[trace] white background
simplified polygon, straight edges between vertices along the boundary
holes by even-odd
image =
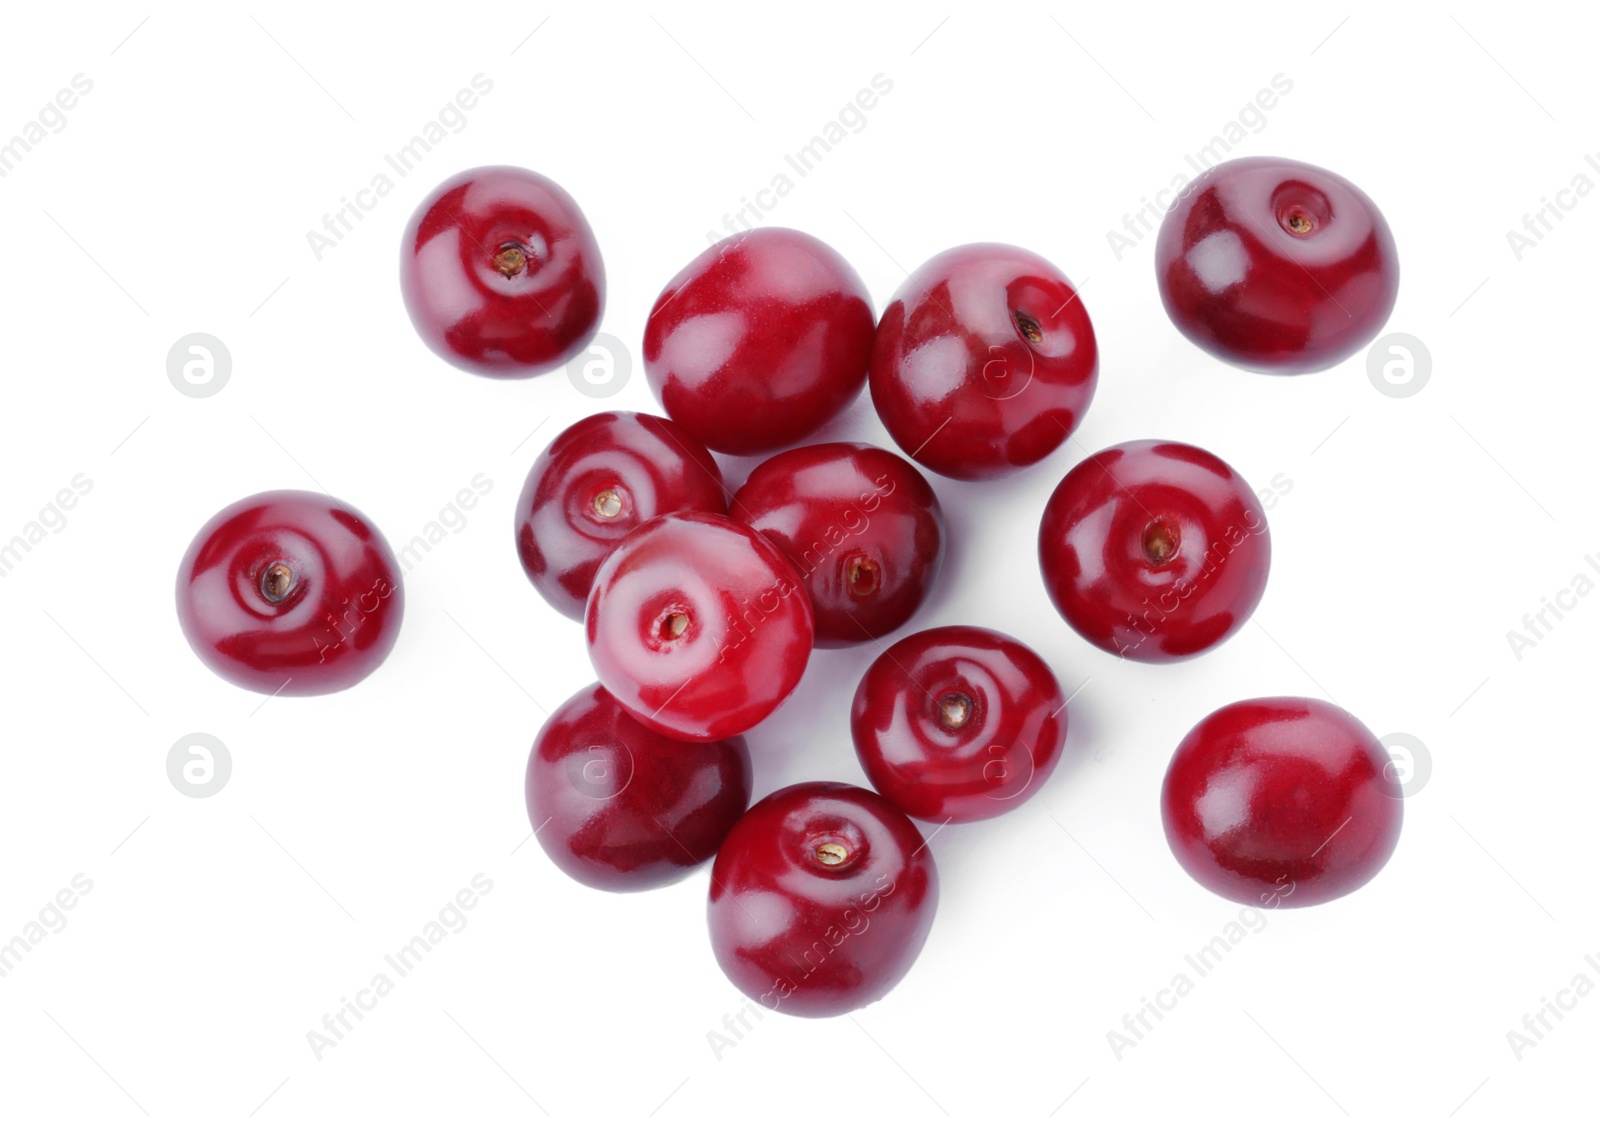
[[[1594,888],[1596,597],[1586,597],[1519,659],[1506,636],[1581,573],[1600,580],[1593,512],[1595,195],[1517,260],[1505,236],[1585,168],[1600,138],[1587,7],[1062,6],[1000,10],[813,4],[641,10],[510,4],[354,11],[328,6],[7,9],[0,139],[20,129],[78,73],[94,88],[0,183],[0,286],[7,398],[0,416],[0,542],[18,534],[80,472],[94,486],[0,584],[6,740],[0,794],[0,940],[20,931],[80,872],[94,888],[0,983],[0,1121],[9,1127],[779,1126],[1066,1125],[1400,1124],[1499,1127],[1591,1107],[1600,993],[1587,997],[1519,1060],[1506,1039],[1600,952]],[[634,355],[656,290],[878,73],[894,88],[767,218],[828,240],[862,272],[880,310],[911,268],[948,245],[998,239],[1044,253],[1080,284],[1103,350],[1099,393],[1075,439],[1033,471],[996,484],[935,483],[951,523],[948,566],[911,629],[968,621],[1020,635],[1076,690],[1064,764],[1024,810],[933,838],[944,892],[927,950],[889,998],[848,1018],[767,1018],[719,1060],[706,1037],[741,1000],[713,962],[703,923],[706,876],[627,898],[586,890],[557,871],[529,838],[521,776],[544,712],[590,681],[579,628],[546,608],[520,574],[511,514],[526,469],[557,430],[600,408],[655,409],[641,372],[604,402],[581,394],[564,374],[500,383],[453,370],[419,344],[397,295],[398,236],[414,204],[441,179],[478,163],[519,163],[554,177],[580,201],[602,243],[610,295],[603,327]],[[1286,155],[1343,172],[1381,204],[1403,257],[1401,296],[1389,326],[1427,344],[1432,378],[1404,399],[1375,389],[1363,355],[1314,377],[1268,378],[1229,369],[1187,344],[1161,313],[1147,237],[1117,259],[1106,238],[1280,73],[1294,85],[1234,153]],[[1432,754],[1391,864],[1353,897],[1269,917],[1120,1061],[1106,1039],[1238,913],[1181,872],[1161,837],[1157,792],[1170,752],[1193,722],[1225,702],[1269,693],[1330,697],[1382,734],[1413,734]],[[1089,450],[1148,435],[1210,447],[1257,486],[1293,481],[1271,506],[1274,573],[1255,620],[1218,652],[1176,667],[1123,664],[1076,639],[1049,607],[1035,564],[1036,519],[1057,479]],[[420,534],[479,472],[493,488],[408,576],[399,647],[374,677],[339,696],[265,702],[212,676],[186,648],[172,610],[175,567],[192,534],[222,505],[267,487],[322,488],[363,508],[397,546]],[[873,648],[819,654],[791,702],[751,735],[759,794],[810,777],[864,782],[849,743],[846,709]],[[494,887],[454,934],[319,1061],[305,1037],[480,872]],[[305,237],[479,73],[494,90],[320,262]],[[232,777],[213,798],[186,798],[167,779],[168,748],[191,731],[213,734],[232,751]],[[233,374],[215,397],[184,396],[167,379],[168,348],[198,330],[227,344]],[[889,444],[865,397],[823,436]]]

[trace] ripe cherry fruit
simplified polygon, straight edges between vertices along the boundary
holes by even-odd
[[[536,737],[526,770],[527,811],[539,842],[556,865],[573,878],[589,886],[610,891],[634,891],[671,884],[711,857],[750,802],[752,771],[747,745],[740,736],[699,744],[669,738],[636,722],[600,684],[594,684],[573,696],[548,719]]]
[[[632,531],[600,566],[588,599],[585,624],[589,653],[599,680],[634,717],[667,736],[708,742],[744,732],[766,718],[793,690],[804,671],[813,643],[813,617],[800,579],[784,555],[748,527],[717,514],[682,512],[658,517]]]
[[[537,459],[526,480],[516,510],[516,543],[524,570],[538,592],[561,613],[581,621],[590,586],[601,562],[630,531],[655,516],[681,510],[723,512],[727,499],[720,472],[712,454],[671,421],[651,415],[627,412],[604,412],[587,417],[561,432]]]
[[[1166,838],[1179,863],[1199,883],[1228,900],[1276,908],[1314,905],[1349,894],[1371,880],[1388,861],[1398,841],[1402,820],[1402,791],[1388,752],[1366,727],[1344,710],[1319,700],[1285,697],[1241,701],[1215,711],[1192,729],[1176,749],[1162,787],[1161,808]]]
[[[345,689],[365,678],[388,656],[399,633],[403,608],[400,570],[387,542],[362,512],[332,497],[307,491],[269,491],[240,500],[215,515],[192,540],[180,565],[176,589],[179,623],[192,649],[208,667],[233,683],[256,692],[306,696]]]
[[[556,368],[575,356],[595,332],[604,309],[605,275],[596,239],[576,202],[559,185],[537,173],[515,167],[495,166],[467,170],[442,183],[421,203],[407,225],[402,241],[401,290],[412,323],[429,348],[456,367],[493,377],[527,377]]]
[[[1252,489],[1228,464],[1201,448],[1169,441],[1145,440],[1116,445],[1086,458],[1065,476],[1047,503],[1039,533],[1039,560],[1047,591],[1061,616],[1090,643],[1129,659],[1160,663],[1181,660],[1215,647],[1245,624],[1263,595],[1270,565],[1270,539],[1264,513]]]
[[[866,444],[830,443],[794,449],[768,459],[752,471],[730,506],[730,515],[747,524],[784,552],[802,577],[815,617],[817,647],[839,647],[878,638],[899,628],[918,610],[938,575],[944,552],[944,524],[940,506],[926,479],[911,464],[895,454]]]
[[[889,802],[871,791],[839,783],[809,782],[782,789],[759,802],[740,819],[724,841],[713,866],[708,911],[711,941],[718,963],[737,988],[769,1010],[809,1017],[839,1015],[879,1000],[903,978],[926,942],[937,904],[938,882],[934,861],[915,825]]]
[[[703,252],[668,282],[649,315],[644,336],[644,367],[647,379],[668,415],[706,446],[720,452],[750,455],[796,444],[831,419],[857,396],[865,381],[874,336],[871,299],[861,278],[834,249],[807,234],[782,228],[759,228],[724,240]]]
[[[871,664],[858,686],[851,713],[852,736],[859,759],[875,789],[913,818],[933,822],[979,820],[1017,808],[1041,788],[1060,760],[1066,733],[1065,697],[1056,678],[1044,660],[1018,640],[991,630],[967,626],[948,626],[915,633],[895,643]]]
[[[1398,294],[1399,270],[1394,240],[1384,217],[1369,197],[1347,179],[1321,168],[1281,158],[1247,157],[1218,164],[1185,188],[1162,222],[1154,251],[1162,301],[1175,326],[1192,342],[1224,361],[1251,370],[1292,375],[1324,369],[1350,356],[1372,340],[1390,316]]]
[[[916,461],[942,475],[965,480],[996,478],[1035,464],[1056,450],[1080,423],[1096,388],[1098,361],[1096,338],[1083,302],[1071,284],[1049,261],[1023,249],[997,244],[973,244],[942,252],[916,270],[886,307],[875,337],[869,385],[876,410],[896,443]]]

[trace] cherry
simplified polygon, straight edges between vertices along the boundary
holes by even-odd
[[[1186,338],[1220,359],[1250,370],[1289,374],[1322,370],[1350,356],[1373,339],[1393,311],[1399,284],[1397,253],[1388,225],[1372,200],[1348,180],[1321,168],[1280,158],[1248,157],[1215,165],[1186,188],[1161,223],[1155,251],[1158,286],[1169,317]]]
[[[648,381],[669,416],[712,450],[745,456],[796,444],[832,418],[855,398],[864,384],[874,334],[871,299],[861,278],[834,249],[807,234],[782,228],[761,228],[721,241],[698,256],[666,285],[649,316],[644,334],[644,368]]]
[[[915,633],[895,643],[871,664],[858,686],[851,713],[852,736],[859,759],[873,786],[908,815],[926,821],[971,821],[995,816],[1018,807],[1040,789],[1060,760],[1067,728],[1063,691],[1046,662],[1018,640],[993,630],[951,625]]]
[[[1063,478],[1048,501],[1039,532],[1039,560],[1047,590],[1061,616],[1090,643],[1126,658],[1151,662],[1173,662],[1214,648],[1244,624],[1262,598],[1270,563],[1270,538],[1264,514],[1252,490],[1230,466],[1204,449],[1170,441],[1142,440],[1110,447],[1082,461]]]
[[[943,475],[967,481],[1005,476],[1041,460],[1057,449],[1079,424],[1096,388],[1098,362],[1095,335],[1085,307],[1069,281],[1048,261],[1023,249],[997,244],[972,244],[945,251],[917,268],[886,308],[877,330],[870,372],[870,391],[876,410],[896,443],[919,463]]]
[[[903,625],[919,608],[938,574],[944,554],[944,523],[938,501],[926,480],[911,464],[890,452],[864,444],[828,443],[790,450],[760,463],[733,498],[730,515],[752,527],[786,554],[802,578],[814,612],[818,648],[852,645],[887,634]]]
[[[388,655],[398,637],[403,609],[400,569],[386,541],[362,512],[336,499],[314,492],[286,490],[260,493],[234,503],[216,514],[194,537],[179,567],[176,590],[178,620],[189,645],[207,666],[232,683],[256,692],[307,696],[346,689],[367,677]]]
[[[635,718],[665,735],[688,740],[715,740],[742,733],[766,718],[793,690],[804,671],[813,643],[813,616],[800,579],[783,554],[748,527],[716,514],[682,512],[657,517],[633,530],[600,566],[588,599],[584,623],[590,656],[601,682]]]
[[[582,419],[559,434],[536,460],[525,482],[516,510],[516,542],[525,573],[538,591],[559,612],[581,621],[590,586],[601,562],[628,532],[655,516],[681,510],[723,512],[727,498],[718,465],[706,449],[670,420],[633,412],[604,412]]]
[[[712,946],[719,965],[735,986],[767,1009],[815,1018],[841,1014],[879,1000],[903,978],[922,948],[933,922],[939,884],[932,857],[915,825],[886,800],[868,790],[839,783],[807,782],[780,790],[757,803],[734,826],[719,851],[712,869],[708,916]]]
[[[495,166],[467,170],[442,183],[419,206],[404,230],[400,287],[411,322],[430,349],[455,366],[492,377],[528,377],[560,366],[580,351],[598,326],[604,306],[605,280],[598,244],[578,205],[558,184],[536,173],[515,167]]]
[[[1278,907],[1308,906],[1336,899],[1360,888],[1380,871],[1396,847],[1402,822],[1401,788],[1387,751],[1366,727],[1343,709],[1315,699],[1284,697],[1239,701],[1213,712],[1194,727],[1177,747],[1163,784],[1161,806],[1166,839],[1180,864],[1200,884],[1229,900]]]
[[[635,891],[673,883],[713,854],[750,803],[752,771],[747,744],[737,736],[711,743],[692,743],[666,737],[636,722],[600,684],[594,684],[573,696],[546,721],[535,740],[526,770],[527,811],[540,843],[557,867],[588,886],[613,891]]]

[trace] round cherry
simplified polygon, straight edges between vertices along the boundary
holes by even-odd
[[[402,241],[401,286],[406,309],[420,337],[435,353],[457,367],[492,377],[528,377],[560,366],[582,350],[600,322],[605,296],[604,270],[595,237],[576,202],[558,184],[536,173],[515,167],[497,166],[466,170],[443,183],[421,203],[407,225]]]
[[[1232,901],[1276,907],[1310,906],[1348,895],[1372,879],[1391,857],[1402,825],[1402,791],[1388,752],[1366,727],[1343,709],[1315,699],[1281,697],[1240,701],[1213,712],[1192,729],[1177,748],[1163,783],[1161,803],[1166,840],[1180,864],[1199,884]]]
[[[189,645],[207,666],[232,683],[257,692],[281,695],[309,695],[344,690],[365,678],[387,657],[398,637],[403,609],[400,569],[387,542],[364,514],[342,501],[311,491],[268,491],[241,500],[220,511],[195,535],[180,564],[176,588],[178,620]]]
[[[1394,241],[1384,217],[1369,197],[1345,178],[1314,166],[1280,158],[1250,157],[1223,162],[1205,172],[1184,190],[1162,221],[1154,251],[1161,299],[1173,323],[1193,343],[1232,365],[1264,372],[1292,374],[1322,370],[1350,356],[1371,341],[1390,316],[1398,293],[1399,269]]]
[[[746,456],[796,444],[831,419],[856,397],[864,384],[873,339],[873,310],[863,280],[834,249],[807,234],[782,228],[761,228],[721,241],[698,256],[666,285],[649,316],[644,334],[644,368],[648,381],[669,416],[709,448]]]
[[[944,551],[944,525],[940,505],[925,478],[909,463],[893,453],[861,443],[827,443],[790,450],[760,463],[734,497],[729,514],[756,530],[786,554],[802,578],[814,612],[817,647],[848,646],[879,637],[900,627],[918,610],[938,574]]]
[[[1270,538],[1265,517],[1253,491],[1229,465],[1203,449],[1171,441],[1143,440],[1110,447],[1084,460],[1064,477],[1048,501],[1039,532],[1039,561],[1048,594],[1063,618],[1091,644],[1130,659],[1160,663],[1184,659],[1217,646],[1245,623],[1263,596],[1270,563]]]
[[[1097,344],[1087,311],[1071,283],[1049,261],[1023,249],[997,244],[972,244],[945,251],[918,268],[894,296],[877,329],[870,371],[870,391],[876,410],[896,443],[921,464],[945,476],[966,480],[997,478],[1037,463],[1056,450],[1077,427],[1092,398],[1097,383]]]
[[[874,661],[859,683],[851,713],[852,735],[858,757],[873,787],[912,818],[934,822],[982,820],[1015,809],[1038,791],[1059,763],[1067,728],[1064,693],[1048,664],[1021,642],[997,631],[967,626],[948,626],[915,633],[895,643]]]
[[[938,882],[934,861],[915,825],[889,802],[868,790],[839,783],[807,782],[780,790],[752,806],[727,835],[713,865],[708,912],[711,941],[719,965],[736,987],[769,1010],[810,1017],[839,1015],[879,1000],[904,977],[924,945],[937,906]]]
[[[715,740],[742,733],[766,718],[793,690],[804,671],[813,643],[813,616],[800,579],[783,554],[748,527],[716,514],[682,512],[658,517],[636,528],[601,565],[589,595],[584,621],[589,653],[599,680],[635,718],[666,735],[689,740]]]
[[[541,846],[562,871],[588,886],[611,891],[634,891],[671,884],[711,857],[750,802],[752,771],[747,744],[739,736],[704,744],[665,737],[635,721],[599,683],[573,696],[546,721],[535,740],[527,766],[526,797],[529,818]]]
[[[564,430],[539,456],[526,479],[516,510],[516,542],[523,568],[535,588],[559,612],[581,621],[590,587],[601,562],[627,533],[657,515],[683,510],[723,512],[728,500],[718,466],[708,451],[670,420],[633,412],[605,412],[587,417]]]

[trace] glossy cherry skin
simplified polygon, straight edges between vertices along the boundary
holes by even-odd
[[[760,228],[721,241],[698,256],[665,286],[649,316],[644,337],[644,373],[668,415],[713,451],[749,456],[796,444],[829,421],[858,395],[864,383],[874,334],[871,299],[861,278],[834,249],[807,234],[782,228]]]
[[[1207,651],[1228,638],[1246,622],[1263,596],[1270,564],[1270,537],[1264,513],[1252,489],[1229,465],[1203,449],[1171,441],[1143,440],[1110,447],[1084,460],[1065,476],[1047,503],[1039,533],[1039,560],[1047,591],[1061,616],[1090,643],[1125,658],[1156,663],[1177,661]]]
[[[1344,710],[1319,700],[1282,696],[1236,702],[1208,715],[1180,742],[1163,783],[1161,805],[1166,838],[1179,863],[1199,884],[1232,901],[1275,907],[1310,906],[1345,896],[1371,880],[1389,859],[1399,838],[1403,814],[1402,789],[1387,751],[1366,727]]]
[[[401,571],[387,542],[363,513],[335,498],[307,491],[268,491],[241,500],[220,511],[195,535],[179,567],[176,589],[178,620],[189,645],[207,666],[232,683],[257,692],[286,696],[319,694],[345,689],[364,679],[388,656],[398,635],[403,613]]]
[[[969,626],[946,626],[912,634],[895,643],[872,663],[858,685],[851,713],[852,736],[859,760],[874,788],[909,816],[931,822],[964,822],[993,817],[1017,808],[1041,788],[1059,762],[1067,730],[1064,694],[1050,666],[1023,643],[1000,632]]]
[[[896,443],[916,461],[942,475],[965,480],[997,478],[1037,463],[1056,450],[1077,427],[1092,398],[1097,383],[1098,347],[1086,308],[1069,281],[1049,261],[1023,249],[997,244],[972,244],[945,251],[918,268],[894,296],[877,328],[870,373],[870,391],[877,412]]]
[[[664,735],[706,742],[742,733],[766,718],[793,690],[804,671],[813,643],[813,616],[800,579],[784,555],[749,527],[713,513],[682,512],[658,517],[632,531],[600,566],[587,602],[585,626],[590,657],[600,681],[635,718]]]
[[[917,611],[937,577],[944,556],[944,521],[938,501],[925,478],[908,461],[882,449],[857,443],[829,443],[794,449],[770,458],[754,469],[731,503],[729,514],[757,531],[785,553],[802,578],[814,612],[817,647],[849,646],[882,636],[900,627]]]
[[[740,736],[703,744],[669,738],[638,723],[597,683],[575,694],[544,723],[533,745],[525,775],[528,816],[541,845],[561,871],[589,886],[610,891],[636,891],[671,884],[712,856],[751,801],[752,768],[748,747]]]
[[[728,499],[719,468],[709,451],[665,418],[630,412],[604,412],[582,419],[559,434],[537,459],[525,482],[516,510],[516,543],[524,571],[539,593],[559,612],[581,621],[589,591],[599,565],[628,532],[657,515],[683,510],[724,513]]]
[[[719,965],[735,986],[764,1008],[811,1018],[842,1014],[879,1000],[904,977],[922,948],[931,927],[938,899],[938,875],[932,857],[914,823],[885,799],[864,788],[829,782],[806,782],[777,791],[752,807],[727,836],[713,865],[708,912],[711,941]]]
[[[1352,355],[1376,337],[1391,313],[1398,293],[1399,269],[1394,241],[1386,221],[1372,200],[1348,180],[1321,168],[1280,158],[1246,157],[1218,164],[1187,186],[1161,223],[1155,251],[1158,286],[1169,318],[1188,339],[1216,357],[1245,369],[1291,375],[1324,369]]]
[[[542,175],[516,167],[496,166],[469,169],[445,181],[420,204],[406,227],[402,241],[401,286],[405,306],[420,337],[436,354],[460,368],[492,377],[527,377],[559,367],[583,349],[600,322],[606,296],[604,271],[596,239],[577,203],[558,185]]]

